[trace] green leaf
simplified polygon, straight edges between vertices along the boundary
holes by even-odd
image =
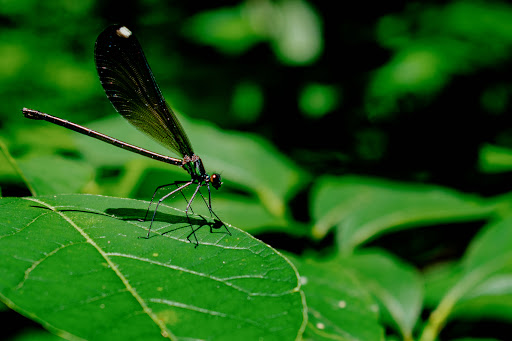
[[[383,251],[364,251],[366,252],[351,256],[344,260],[356,275],[360,281],[375,297],[383,313],[383,319],[389,325],[398,331],[402,336],[403,340],[413,340],[412,331],[419,318],[422,306],[423,296],[423,282],[418,272],[411,266],[395,258],[391,255]]]
[[[18,161],[19,166],[22,170],[37,195],[42,195],[66,193],[76,193],[80,192],[87,182],[92,180],[94,171],[90,165],[82,161],[71,160],[57,156],[48,156],[35,157],[27,159],[22,159]]]
[[[445,294],[460,280],[461,274],[461,269],[460,262],[448,262],[442,263],[430,267],[424,272],[425,290],[425,299],[424,301],[425,307],[430,308],[430,310],[434,310],[436,306],[440,303]]]
[[[302,285],[307,300],[309,321],[304,336],[304,340],[349,340],[354,341],[359,340],[363,341],[384,340],[384,330],[378,320],[378,306],[362,283],[354,277],[353,268],[338,260],[321,262],[311,259],[301,259],[293,257],[292,260],[300,272]]]
[[[337,237],[341,252],[350,253],[355,248],[383,233],[395,230],[423,226],[429,224],[468,221],[476,220],[488,217],[494,212],[494,206],[485,204],[480,198],[464,194],[445,188],[433,186],[401,183],[383,180],[353,176],[347,176],[339,178],[327,177],[322,178],[315,187],[315,191],[313,195],[313,210],[312,215],[316,222],[313,228],[313,236],[317,238],[323,238],[333,226],[337,226]]]
[[[472,242],[461,264],[463,273],[460,283],[453,289],[457,288],[462,291],[451,292],[461,296],[454,308],[454,315],[468,317],[495,317],[512,321],[512,217],[486,226]]]
[[[303,227],[299,224],[295,222],[292,223],[285,219],[274,216],[257,200],[240,195],[225,195],[218,193],[214,198],[213,203],[216,213],[223,217],[227,217],[235,226],[243,226],[244,231],[252,233],[277,232],[280,231],[285,232],[291,235],[300,236],[305,236],[309,234],[309,227]]]
[[[369,251],[324,262],[315,261],[310,259],[303,260],[292,258],[301,275],[302,286],[308,303],[309,322],[305,332],[305,338],[313,340],[384,340],[383,326],[380,321],[378,312],[382,313],[380,319],[390,326],[400,332],[403,340],[412,340],[413,329],[418,321],[422,307],[423,291],[423,284],[420,276],[413,267],[382,251]]]
[[[498,173],[509,172],[512,168],[512,151],[510,148],[506,148],[493,145],[487,144],[482,146],[479,152],[479,168],[482,172],[487,173]]]
[[[498,318],[502,320],[512,320],[512,216],[508,218],[488,224],[471,243],[461,263],[456,266],[452,266],[430,275],[427,288],[430,292],[429,297],[440,296],[441,289],[445,287],[445,292],[439,304],[432,314],[422,336],[421,341],[429,341],[435,339],[440,330],[449,319],[457,317],[472,318],[480,318],[484,317]]]
[[[296,271],[289,261],[276,251],[242,231],[229,226],[230,235],[221,230],[211,234],[207,225],[213,223],[202,217],[191,215],[190,220],[196,229],[201,227],[196,233],[200,245],[196,248],[187,239],[191,229],[183,213],[164,205],[160,205],[150,239],[137,238],[146,234],[150,222],[139,222],[146,212],[147,202],[125,199],[86,195],[61,195],[23,198],[5,198],[0,200],[0,297],[10,307],[39,322],[52,331],[67,338],[79,338],[96,340],[157,339],[167,338],[214,339],[225,338],[227,334],[233,339],[296,340],[301,333],[305,322],[304,301]]]
[[[11,155],[7,147],[2,139],[0,139],[0,178],[2,183],[13,182],[22,182],[26,184],[32,195],[36,193],[33,188],[20,168],[18,164]],[[0,196],[2,195],[0,187]]]

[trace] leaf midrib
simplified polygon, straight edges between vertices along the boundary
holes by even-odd
[[[177,340],[170,330],[168,330],[163,321],[159,320],[158,318],[149,307],[144,300],[130,284],[126,277],[122,273],[117,266],[103,249],[82,229],[70,218],[54,207],[45,202],[44,202],[32,197],[27,197],[22,199],[33,201],[44,206],[58,214],[73,227],[76,231],[80,233],[86,241],[88,243],[95,248],[98,252],[105,260],[109,266],[115,273],[121,281],[127,290],[137,301],[140,305],[145,313],[160,327],[162,336],[166,337],[171,340]]]

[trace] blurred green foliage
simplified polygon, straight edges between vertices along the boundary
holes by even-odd
[[[251,233],[276,248],[285,250],[300,273],[309,317],[303,339],[427,340],[481,337],[509,338],[495,326],[509,326],[512,315],[512,242],[511,237],[512,107],[512,6],[504,2],[479,1],[355,3],[267,0],[214,3],[147,1],[59,1],[9,0],[0,2],[0,188],[1,197],[85,193],[149,200],[156,186],[188,177],[184,171],[132,154],[47,123],[27,121],[20,112],[23,107],[44,111],[165,155],[169,152],[134,129],[114,112],[97,79],[93,58],[94,41],[103,28],[112,23],[125,23],[138,37],[167,102],[177,111],[195,149],[205,163],[208,172],[220,172],[225,185],[212,194],[214,210],[224,221]],[[5,333],[13,338],[28,322],[18,317]],[[184,199],[178,195],[167,204],[184,209]],[[17,318],[13,310],[2,310],[8,320]],[[193,212],[208,214],[197,201]],[[21,310],[11,301],[8,307]]]
[[[303,89],[299,97],[299,104],[300,108],[303,113],[312,117],[320,117],[334,110],[342,96],[341,92],[336,89],[332,86],[320,84],[308,84]]]
[[[244,52],[259,42],[267,42],[272,48],[277,58],[284,64],[297,65],[306,65],[315,61],[321,53],[323,48],[322,29],[322,24],[315,10],[306,2],[302,0],[289,0],[280,2],[260,1],[246,1],[232,7],[225,7],[203,12],[190,18],[186,23],[185,30],[190,37],[203,44],[213,46],[225,53],[239,54]]]
[[[499,4],[488,4],[466,1],[457,1],[441,7],[424,8],[423,12],[415,8],[416,14],[408,17],[392,15],[382,17],[378,23],[377,32],[379,41],[382,45],[394,50],[394,57],[388,64],[376,73],[369,92],[372,102],[376,98],[382,99],[377,107],[367,107],[369,114],[373,116],[384,115],[396,111],[399,98],[409,93],[415,93],[428,98],[442,89],[455,75],[471,73],[499,62],[507,58],[512,44],[512,14],[508,5]]]

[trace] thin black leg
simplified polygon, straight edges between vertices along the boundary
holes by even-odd
[[[186,182],[181,186],[171,192],[167,194],[159,200],[155,208],[153,216],[148,230],[148,235],[147,233],[146,239],[148,239],[150,234],[151,228],[155,218],[158,207],[162,201],[166,199],[178,191],[180,191],[193,183],[193,181],[189,181],[187,182]],[[188,220],[188,214],[186,210],[187,218]]]
[[[210,212],[211,217],[212,215],[216,217],[218,221],[220,221],[225,228],[226,232],[230,235],[232,235],[231,233],[227,227],[224,223],[211,208],[211,193],[209,184],[207,185],[208,193],[208,197],[209,197],[207,206]],[[210,232],[213,233],[219,233],[213,231],[213,225],[210,225]],[[219,227],[215,227],[215,229],[221,228]],[[206,200],[203,196],[203,200],[206,201]]]
[[[196,188],[190,200],[189,201],[185,211],[186,215],[187,215],[187,219],[189,219],[188,214],[188,211],[196,195],[202,185],[203,184],[199,183]],[[194,243],[190,240],[190,236],[193,235],[196,241],[195,246],[196,248],[199,244],[195,231],[198,229],[194,229],[193,225],[190,223],[190,219],[189,222],[189,223],[191,227],[192,231],[187,237],[187,240],[189,240],[189,242]]]
[[[211,200],[211,193],[209,184],[207,184],[208,194],[208,201],[207,203],[206,199],[201,192],[200,190],[199,193],[203,199],[203,200],[208,208],[211,217],[215,216],[215,217],[218,221],[222,223],[222,226],[224,226],[227,233],[227,234],[232,235],[227,227],[223,222],[215,213],[212,209]],[[221,233],[213,231],[214,228],[217,229],[221,227],[215,227],[212,225],[210,225],[210,233]]]
[[[149,204],[145,215],[144,220],[139,220],[142,221],[146,221],[148,213],[156,195],[159,190],[163,188],[175,185],[177,186],[180,184],[188,183],[190,181],[177,181],[170,184],[162,185],[157,187],[155,190],[151,200]],[[187,202],[189,202],[188,201],[181,190],[180,192],[183,196]],[[171,192],[174,193],[175,191]]]
[[[186,197],[183,191],[181,191],[179,192],[183,195],[182,196],[187,204],[189,203],[189,201]],[[194,213],[192,206],[190,206],[190,210],[192,213],[193,215]],[[176,184],[176,187],[178,187],[178,184]]]
[[[173,183],[157,187],[154,193],[145,215],[144,221],[146,221],[148,213],[158,190],[162,188],[175,185],[177,188],[159,199],[156,205],[147,234],[144,238],[148,239],[150,234],[151,228],[155,218],[160,203],[179,191],[184,197],[187,202],[185,213],[189,224],[191,228],[191,233],[187,236],[187,240],[191,243],[195,244],[196,248],[199,244],[196,232],[203,226],[201,225],[196,228],[192,225],[188,212],[193,211],[191,206],[198,193],[200,194],[208,209],[212,218],[215,217],[225,228],[226,232],[218,232],[213,230],[221,228],[210,224],[210,233],[225,233],[232,235],[227,227],[212,209],[211,204],[211,192],[208,184],[207,183],[208,195],[208,202],[200,190],[203,184],[199,182],[189,201],[181,191],[195,182],[191,180],[192,181],[177,181]],[[189,238],[194,235],[194,241]]]

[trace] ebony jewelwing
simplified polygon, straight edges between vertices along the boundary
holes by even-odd
[[[170,150],[180,155],[182,159],[171,157],[153,152],[127,143],[63,119],[30,109],[24,108],[22,113],[28,118],[38,120],[44,120],[92,137],[115,146],[149,157],[156,160],[181,167],[190,174],[191,179],[187,181],[178,181],[157,187],[146,212],[145,220],[158,190],[165,187],[176,186],[174,190],[159,199],[156,205],[146,238],[148,238],[159,206],[161,202],[176,193],[192,185],[196,185],[195,191],[187,204],[185,212],[192,231],[186,238],[192,243],[189,237],[194,236],[196,248],[199,243],[195,234],[200,227],[194,229],[188,216],[188,212],[194,199],[199,194],[203,199],[211,215],[215,217],[221,224],[210,224],[210,232],[224,226],[228,234],[232,234],[212,209],[210,185],[217,190],[222,184],[219,173],[207,174],[201,159],[194,152],[187,136],[171,107],[167,104],[152,73],[140,44],[134,35],[127,27],[120,25],[112,25],[105,29],[97,38],[94,53],[96,66],[100,81],[110,101],[116,110],[120,114],[139,130],[145,133]],[[208,191],[208,202],[200,190],[205,185]]]

